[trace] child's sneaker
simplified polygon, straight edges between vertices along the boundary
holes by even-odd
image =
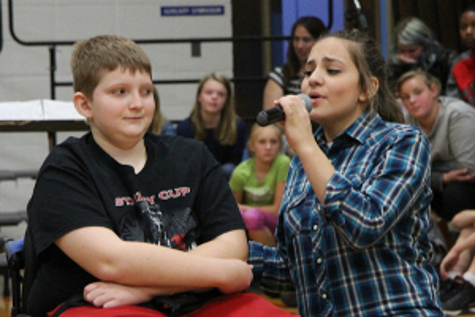
[[[450,316],[454,316],[459,315],[464,312],[471,308],[475,308],[475,307],[470,307],[475,301],[475,287],[470,283],[466,281],[461,277],[456,277],[453,281],[449,288],[445,290],[440,299],[441,300],[442,308],[445,313]]]
[[[450,295],[450,291],[453,286],[454,282],[455,283],[453,279],[446,279],[444,280],[440,280],[439,284],[439,288],[437,293],[441,302],[446,300],[445,299]]]

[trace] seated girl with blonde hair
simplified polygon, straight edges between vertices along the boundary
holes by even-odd
[[[279,154],[283,144],[282,139],[283,132],[281,127],[277,125],[272,125],[264,127],[255,124],[252,129],[248,143],[248,147],[251,157],[238,165],[231,176],[230,182],[230,186],[235,198],[238,203],[247,228],[249,232],[250,239],[261,243],[268,246],[275,246],[276,242],[274,236],[278,214],[285,186],[290,160],[286,155]]]

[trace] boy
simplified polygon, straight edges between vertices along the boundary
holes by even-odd
[[[200,293],[210,289],[217,289],[223,293],[231,293],[246,290],[252,279],[251,267],[246,263],[247,243],[244,225],[235,201],[217,163],[201,143],[176,137],[161,137],[146,133],[154,114],[155,105],[151,66],[148,57],[135,42],[117,36],[98,36],[76,44],[71,61],[74,91],[73,100],[76,110],[88,120],[92,130],[81,138],[70,138],[52,150],[40,170],[34,192],[28,206],[29,227],[40,264],[38,273],[31,290],[26,311],[35,316],[43,316],[75,294],[84,294],[84,299],[92,305],[67,310],[63,316],[72,316],[67,313],[76,310],[77,315],[93,315],[96,309],[101,316],[111,316],[113,310],[100,308],[148,303],[148,307],[162,309],[157,296],[192,291]],[[133,316],[140,316],[138,310]]]

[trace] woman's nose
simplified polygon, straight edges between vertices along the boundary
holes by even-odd
[[[322,83],[322,79],[321,72],[318,70],[316,69],[310,74],[309,79],[309,84],[312,85],[319,85]]]

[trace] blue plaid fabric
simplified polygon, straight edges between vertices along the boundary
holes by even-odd
[[[430,172],[430,153],[428,141],[420,130],[410,126],[385,122],[379,116],[365,113],[356,121],[328,147],[321,129],[316,132],[317,143],[330,160],[337,171],[328,182],[325,201],[321,202],[315,196],[298,156],[292,161],[280,212],[276,235],[279,243],[277,248],[268,248],[250,241],[249,263],[254,265],[255,283],[271,290],[289,291],[294,280],[297,291],[299,313],[304,316],[444,316],[436,293],[437,275],[434,269],[429,263],[432,253],[428,236],[429,210],[432,194],[429,186]]]

